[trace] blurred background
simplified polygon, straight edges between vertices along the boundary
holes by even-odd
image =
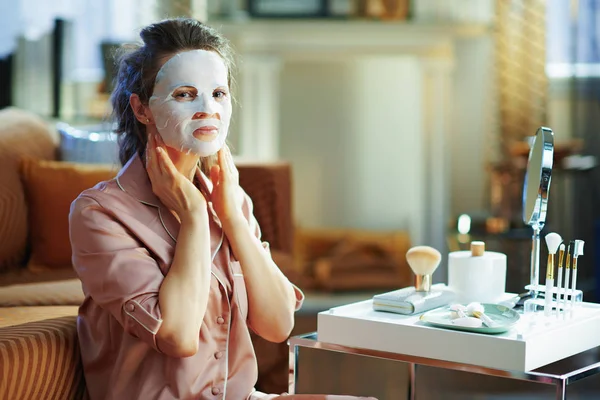
[[[428,244],[446,252],[463,248],[472,239],[486,240],[489,249],[510,253],[507,289],[519,292],[527,281],[530,230],[521,223],[521,192],[529,138],[542,124],[555,130],[556,154],[546,232],[555,230],[567,239],[581,238],[588,242],[580,276],[588,300],[596,297],[595,248],[599,229],[596,157],[600,149],[596,120],[599,67],[598,32],[599,3],[594,0],[409,0],[104,0],[52,1],[3,1],[0,49],[0,107],[18,107],[79,130],[80,140],[62,140],[63,157],[69,161],[116,162],[114,147],[100,142],[114,140],[110,133],[110,94],[114,72],[114,52],[121,44],[137,40],[140,26],[171,16],[192,16],[213,25],[231,40],[237,53],[236,106],[229,140],[237,159],[262,162],[285,161],[291,165],[295,237],[310,240],[320,233],[329,236],[382,232],[406,234],[410,244]],[[304,255],[298,268],[315,278]],[[444,265],[436,273],[436,280],[446,280]],[[92,142],[83,139],[82,132],[93,132]],[[463,223],[460,234],[457,222],[461,214]]]
[[[522,190],[530,139],[541,125],[555,132],[555,155],[545,232],[557,231],[566,240],[585,239],[585,256],[579,260],[579,281],[586,301],[600,300],[600,218],[597,159],[600,155],[599,114],[600,97],[600,0],[1,0],[0,7],[0,118],[15,110],[37,117],[58,134],[55,161],[84,164],[117,164],[116,137],[112,132],[110,98],[115,72],[115,51],[123,44],[137,41],[140,27],[167,17],[188,16],[203,20],[223,33],[233,43],[237,56],[234,115],[229,141],[239,166],[285,167],[272,189],[278,210],[274,217],[267,211],[257,219],[274,238],[285,238],[275,248],[283,251],[281,268],[307,292],[307,304],[297,319],[297,333],[315,329],[317,312],[385,290],[413,284],[404,256],[410,245],[432,245],[444,253],[468,248],[471,240],[484,240],[488,249],[508,254],[507,291],[520,293],[528,282],[531,229],[522,223]],[[0,156],[11,154],[12,139],[0,141]],[[448,278],[444,261],[433,278],[442,282]],[[33,136],[18,146],[37,146]],[[246,177],[247,191],[255,178]]]

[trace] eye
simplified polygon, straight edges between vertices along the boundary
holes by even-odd
[[[213,97],[218,99],[223,98],[227,96],[227,92],[223,90],[219,89],[218,89],[213,92]]]
[[[181,101],[190,101],[194,99],[197,95],[197,90],[193,88],[187,87],[183,87],[175,90],[172,95],[176,100]]]

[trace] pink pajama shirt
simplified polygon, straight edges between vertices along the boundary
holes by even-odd
[[[91,400],[118,399],[211,399],[252,400],[277,398],[277,395],[268,395],[253,391],[257,377],[257,363],[248,326],[248,300],[243,272],[230,247],[212,207],[209,202],[212,267],[208,305],[199,334],[199,350],[195,355],[185,358],[174,358],[161,353],[156,344],[156,335],[162,323],[158,297],[161,284],[168,271],[173,259],[180,223],[153,193],[145,167],[138,156],[134,156],[113,180],[101,183],[83,192],[72,204],[70,216],[70,235],[73,253],[73,265],[82,283],[85,299],[79,310],[77,326],[85,377]],[[260,229],[252,213],[252,203],[246,195],[242,211],[256,237],[260,241]],[[199,189],[210,192],[210,182],[199,171],[197,177]],[[297,310],[303,302],[303,293],[294,285]],[[268,244],[263,242],[265,251],[269,251]],[[301,398],[327,398],[310,396]]]

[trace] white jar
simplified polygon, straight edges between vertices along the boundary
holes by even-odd
[[[500,301],[505,293],[507,258],[505,254],[501,253],[485,251],[485,244],[482,242],[471,242],[471,251],[459,251],[450,253],[448,260],[448,268],[449,276],[448,285],[450,289],[456,293],[457,301],[461,303],[479,302],[482,303],[495,303]]]

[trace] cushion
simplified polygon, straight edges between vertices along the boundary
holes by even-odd
[[[0,399],[86,399],[86,391],[76,329],[77,307],[13,307],[0,309],[0,371],[5,371],[0,386]]]
[[[41,306],[37,307],[0,307],[0,332],[6,333],[6,327],[17,326],[28,323],[55,318],[70,316],[77,316],[78,312],[78,306]],[[5,338],[7,335],[0,335],[0,338]]]
[[[40,117],[30,112],[13,108],[0,109],[0,272],[18,267],[24,264],[26,256],[27,242],[27,212],[22,184],[19,178],[19,160],[24,156],[41,159],[54,159],[58,142],[58,134]]]
[[[4,272],[0,274],[0,291],[2,287],[30,283],[38,283],[62,281],[77,278],[77,274],[73,268],[70,265],[68,268],[56,269],[48,269],[46,267],[43,271],[37,270],[31,270],[27,268],[21,268]]]
[[[317,228],[311,229],[303,228],[296,231],[295,236],[296,246],[295,251],[296,267],[305,275],[313,278],[315,286],[321,289],[334,290],[364,290],[406,286],[411,284],[413,275],[406,261],[405,255],[410,247],[410,237],[406,231],[374,231],[351,229],[337,229]]]
[[[49,282],[37,282],[21,284],[17,284],[0,287],[0,307],[28,306],[73,305],[78,305],[82,304],[85,297],[83,292],[81,283],[79,279],[70,279],[68,280]]]
[[[68,217],[71,204],[82,191],[94,186],[99,182],[112,179],[118,172],[115,167],[96,164],[81,164],[56,161],[48,161],[24,158],[21,163],[21,173],[28,209],[31,255],[28,265],[31,269],[58,268],[71,267],[71,250],[69,236]]]

